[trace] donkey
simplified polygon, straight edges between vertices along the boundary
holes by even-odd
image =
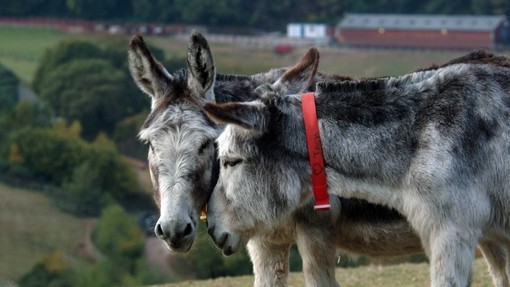
[[[218,173],[214,141],[219,133],[219,127],[209,120],[201,109],[201,105],[208,101],[224,102],[250,100],[258,97],[249,93],[260,83],[273,82],[283,73],[283,69],[276,69],[250,77],[229,75],[217,75],[211,53],[205,38],[200,33],[193,33],[190,38],[187,59],[187,71],[179,70],[171,74],[155,59],[140,35],[136,35],[131,39],[128,50],[128,58],[130,71],[135,82],[141,90],[151,97],[151,111],[140,131],[139,138],[149,144],[148,158],[154,198],[160,210],[160,217],[155,227],[155,234],[165,242],[170,250],[177,252],[185,252],[189,250],[195,238],[199,213],[205,206],[215,184]]]
[[[489,265],[495,286],[509,286],[510,260],[510,128],[508,124],[510,113],[510,69],[504,60],[446,65],[397,77],[317,84],[315,98],[325,161],[329,193],[348,198],[356,198],[394,208],[406,217],[418,234],[431,263],[431,286],[465,286],[469,284],[475,249],[478,243]],[[241,237],[253,237],[261,226],[266,229],[283,221],[308,202],[311,196],[311,175],[302,116],[300,97],[287,91],[285,87],[299,84],[313,76],[314,67],[310,67],[286,73],[271,86],[258,89],[265,92],[261,99],[246,103],[206,104],[203,108],[214,122],[228,125],[219,137],[220,177],[210,200],[210,220],[216,219],[219,211],[223,220],[214,224],[225,224]],[[313,66],[313,61],[305,61],[300,66]]]
[[[272,83],[280,77],[286,69],[274,69],[268,72],[250,76],[216,75],[213,59],[205,38],[197,32],[190,36],[186,71],[180,71],[170,74],[152,55],[140,35],[134,36],[130,42],[128,56],[132,76],[139,87],[151,97],[151,111],[138,136],[150,145],[148,157],[155,201],[160,209],[161,215],[155,227],[155,234],[165,242],[169,249],[178,252],[187,252],[194,241],[199,211],[203,208],[212,191],[218,171],[213,141],[224,127],[216,125],[207,118],[201,107],[205,102],[214,100],[219,103],[252,100],[258,97],[252,90],[263,83]],[[287,232],[268,232],[248,241],[248,249],[254,268],[255,286],[286,286],[288,267],[289,246],[296,241],[302,255],[307,286],[337,286],[334,276],[335,258],[335,224],[340,224],[343,230],[356,230],[360,225],[353,222],[364,222],[373,226],[372,230],[364,229],[342,237],[345,243],[358,253],[370,253],[376,256],[407,254],[412,250],[419,253],[421,248],[418,238],[402,216],[392,210],[365,203],[366,214],[355,210],[349,213],[346,202],[341,210],[331,214],[316,214],[312,208],[304,208],[283,224]],[[316,81],[324,80],[339,81],[349,79],[341,76],[319,74],[306,85],[313,90]],[[371,246],[382,240],[390,243],[395,242],[394,251],[377,250]],[[223,252],[227,255],[237,251],[224,241]],[[400,241],[392,238],[389,228],[402,235]],[[337,211],[340,204],[339,197],[331,197]],[[405,252],[401,250],[405,243],[409,247]],[[236,246],[243,247],[246,240]],[[344,220],[336,220],[339,215]],[[363,236],[370,231],[371,236]]]

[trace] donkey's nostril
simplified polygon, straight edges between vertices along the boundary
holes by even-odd
[[[186,236],[192,233],[193,229],[191,223],[188,223],[184,231],[183,236]]]
[[[162,227],[160,223],[157,223],[155,227],[155,233],[158,238],[163,238],[165,237]]]

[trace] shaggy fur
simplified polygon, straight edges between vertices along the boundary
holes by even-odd
[[[499,57],[478,57],[474,54],[459,61],[399,77],[332,83],[318,83],[316,91],[316,103],[328,178],[329,192],[347,198],[356,198],[394,208],[406,217],[419,235],[431,263],[431,285],[464,287],[469,284],[474,251],[478,242],[489,264],[495,286],[509,286],[510,200],[510,129],[508,124],[510,115],[510,71],[506,59]],[[255,236],[280,224],[309,202],[312,195],[310,185],[310,173],[299,95],[290,95],[285,87],[305,84],[301,73],[285,73],[271,88],[265,87],[263,99],[252,102],[223,105],[206,104],[204,108],[214,121],[229,124],[218,139],[221,165],[220,178],[210,201],[212,218],[217,226],[224,225],[242,237]],[[305,75],[315,70],[314,65],[300,65]]]
[[[204,206],[216,182],[214,168],[217,163],[213,141],[222,129],[210,121],[201,109],[202,104],[214,98],[219,103],[252,100],[259,96],[254,92],[255,87],[264,83],[272,83],[282,75],[286,69],[277,69],[251,76],[215,75],[214,63],[205,39],[199,33],[191,35],[188,56],[188,69],[175,72],[171,74],[164,69],[148,50],[141,36],[134,36],[129,46],[129,60],[131,73],[138,86],[152,98],[152,110],[138,136],[150,145],[148,157],[155,200],[160,208],[161,215],[155,228],[156,235],[163,240],[172,251],[182,252],[188,251],[195,237],[198,213]],[[404,219],[393,211],[363,202],[355,203],[367,213],[351,212],[347,209],[340,209],[340,198],[333,197],[335,211],[331,214],[316,214],[311,205],[303,207],[285,221],[280,228],[251,239],[247,246],[254,266],[255,286],[286,286],[289,248],[292,243],[297,241],[303,260],[305,277],[308,286],[337,286],[334,274],[336,245],[356,253],[370,254],[376,256],[394,256],[402,253],[420,252],[421,248],[416,235]],[[230,237],[217,241],[225,254],[230,254],[243,247],[246,241],[239,237]],[[315,82],[325,80],[336,82],[349,78],[345,77],[316,74],[311,81],[311,86],[302,88],[315,90]],[[387,228],[394,228],[394,232],[401,235],[398,240],[394,240]],[[402,251],[401,247],[406,244],[412,248]],[[364,225],[352,224],[362,220]],[[382,243],[377,248],[373,248],[378,242]]]

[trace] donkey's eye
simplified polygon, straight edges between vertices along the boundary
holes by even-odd
[[[211,140],[208,140],[204,142],[200,147],[198,151],[198,152],[200,155],[203,154],[203,153],[205,150],[212,142]]]
[[[151,142],[148,142],[150,150],[154,153],[154,150],[153,146]]]
[[[239,159],[225,159],[223,164],[225,168],[229,166],[232,167],[233,167],[237,165],[243,161],[244,160],[237,158]]]

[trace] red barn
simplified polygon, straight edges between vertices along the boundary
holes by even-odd
[[[369,14],[346,14],[344,18],[339,25],[338,39],[340,43],[351,46],[374,47],[397,47],[451,49],[495,49],[497,45],[509,43],[509,25],[505,16],[456,16],[434,15],[391,15]]]

